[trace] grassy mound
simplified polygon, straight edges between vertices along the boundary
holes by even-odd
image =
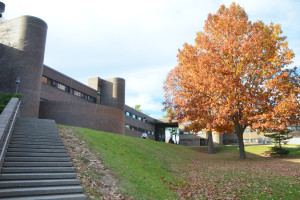
[[[177,199],[178,197],[176,193],[169,188],[170,183],[182,182],[176,178],[180,171],[179,167],[185,163],[190,162],[195,156],[196,152],[182,146],[162,143],[154,141],[120,135],[87,129],[84,128],[60,126],[60,128],[72,128],[74,133],[87,143],[93,151],[99,153],[105,167],[110,169],[116,173],[115,175],[121,179],[123,191],[120,191],[127,195],[132,196],[136,199]]]
[[[237,146],[228,146],[216,147],[216,154],[212,155],[205,154],[207,147],[187,147],[120,135],[76,127],[59,126],[60,129],[69,129],[89,146],[94,152],[98,153],[106,168],[110,168],[121,181],[122,185],[122,193],[135,199],[249,199],[279,199],[283,198],[296,199],[300,198],[299,191],[300,180],[299,163],[289,162],[283,159],[277,158],[266,158],[261,156],[264,152],[269,150],[271,146],[246,146],[248,160],[238,160],[238,150]],[[300,149],[298,145],[294,147],[289,147],[293,152],[289,158],[295,159],[300,158]]]

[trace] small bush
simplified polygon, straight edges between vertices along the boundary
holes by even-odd
[[[21,98],[21,95],[20,94],[6,93],[0,93],[0,115],[10,100],[10,99],[14,97],[18,98]]]
[[[282,158],[282,155],[287,155],[289,152],[289,150],[281,148],[282,147],[275,146],[271,148],[271,153],[269,153],[273,156],[274,156],[280,155]]]

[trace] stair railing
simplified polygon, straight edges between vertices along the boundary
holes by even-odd
[[[13,130],[16,120],[19,110],[19,109],[21,102],[22,101],[18,101],[18,102],[14,110],[14,115],[12,119],[9,121],[11,121],[9,126],[8,133],[7,133],[5,138],[2,139],[5,141],[2,141],[3,143],[0,156],[0,174],[2,170],[2,166],[3,164],[4,158],[6,154],[8,146]]]

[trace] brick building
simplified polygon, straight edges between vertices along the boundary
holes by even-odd
[[[81,83],[47,66],[43,64],[45,48],[47,29],[47,24],[42,20],[38,18],[30,16],[23,16],[18,18],[1,22],[0,25],[0,51],[1,55],[0,64],[0,92],[17,92],[22,94],[21,115],[23,117],[31,118],[54,119],[57,123],[67,125],[77,126],[136,137],[140,137],[143,132],[147,132],[149,139],[158,139],[159,135],[155,136],[155,130],[159,121],[126,105],[125,104],[125,80],[121,78],[116,78],[104,79],[97,77],[88,79],[88,86]],[[15,82],[16,78],[21,82]]]

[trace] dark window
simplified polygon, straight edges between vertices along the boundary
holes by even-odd
[[[88,95],[87,95],[83,93],[81,93],[81,97],[87,100],[88,100]]]
[[[88,100],[93,103],[96,103],[96,98],[89,96],[88,95]]]
[[[57,87],[57,82],[53,80],[51,80],[51,84],[53,87]]]

